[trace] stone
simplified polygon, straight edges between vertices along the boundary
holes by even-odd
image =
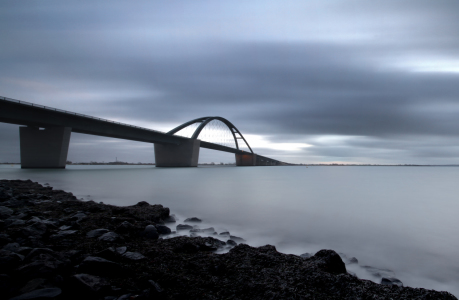
[[[171,229],[168,227],[164,225],[156,225],[156,228],[159,234],[161,234],[166,235],[171,233]]]
[[[120,254],[118,253],[114,247],[110,247],[108,248],[96,253],[95,256],[103,258],[109,260],[116,260],[118,259]]]
[[[311,259],[316,261],[318,268],[326,272],[333,274],[345,274],[347,273],[345,265],[340,256],[333,250],[321,250],[315,254]]]
[[[382,285],[397,286],[403,287],[403,283],[398,279],[393,277],[389,277],[389,278],[384,277],[381,279],[381,283]]]
[[[120,254],[121,255],[125,253],[126,253],[127,249],[127,247],[125,246],[121,246],[123,247],[119,247],[115,249],[116,253]]]
[[[185,230],[189,230],[193,229],[193,226],[188,225],[184,224],[180,224],[176,226],[176,230],[178,231]]]
[[[137,261],[145,259],[146,257],[140,253],[136,252],[132,252],[126,251],[122,256],[122,257],[132,261]]]
[[[46,259],[34,261],[28,264],[22,266],[17,270],[19,275],[25,278],[49,278],[53,277],[58,274],[64,265],[63,262],[48,256]]]
[[[97,238],[101,241],[112,242],[114,242],[120,239],[119,235],[114,232],[108,232]]]
[[[226,236],[230,236],[230,232],[226,231],[222,232],[218,235]]]
[[[49,256],[54,257],[57,255],[52,249],[46,248],[33,248],[25,258],[25,261],[33,261],[40,257],[40,256],[44,254]]]
[[[9,243],[3,247],[2,250],[5,250],[13,252],[18,253],[18,252],[21,247],[19,243]]]
[[[352,257],[348,260],[349,264],[358,264],[358,260],[354,257]]]
[[[235,241],[239,243],[246,242],[246,240],[242,238],[236,236],[230,235],[230,239]]]
[[[64,231],[60,231],[56,234],[50,236],[50,239],[60,239],[65,238],[71,235],[73,235],[79,231],[75,230],[62,230]]]
[[[78,267],[78,273],[85,273],[93,275],[113,277],[123,276],[123,268],[119,264],[100,257],[90,256],[84,259]]]
[[[127,221],[125,221],[121,223],[116,229],[117,232],[127,232],[131,231],[135,229],[135,226],[129,222]]]
[[[94,238],[102,236],[104,234],[109,232],[109,230],[107,229],[99,228],[101,229],[96,229],[89,231],[86,235],[86,237],[90,238]]]
[[[9,299],[12,300],[26,300],[31,299],[29,300],[36,299],[56,299],[62,292],[62,290],[58,288],[46,288],[42,289],[38,289]]]
[[[81,212],[77,212],[77,213],[71,216],[70,219],[71,220],[76,221],[80,221],[86,218],[88,216],[85,213]]]
[[[237,241],[236,243],[235,241],[230,239],[229,241],[228,239],[226,243],[231,246],[236,246],[237,245]]]
[[[88,293],[92,294],[93,293],[97,293],[102,292],[109,289],[109,282],[104,278],[99,277],[88,274],[77,274],[72,276],[73,282],[75,285],[75,290],[82,294]]]
[[[155,226],[151,225],[147,225],[145,228],[145,229],[141,235],[149,239],[155,239],[155,240],[159,238],[159,235],[157,230]]]
[[[149,283],[151,287],[151,292],[152,290],[153,294],[158,294],[163,293],[164,290],[163,290],[159,284],[152,280],[148,280]]]
[[[202,221],[202,220],[196,217],[190,217],[192,218],[188,218],[184,220],[184,222],[197,223],[203,222]]]
[[[0,234],[0,246],[2,246],[12,241],[11,240],[11,239],[8,234]]]
[[[22,229],[22,232],[24,236],[40,236],[46,233],[47,229],[47,226],[44,224],[40,222],[36,222]]]
[[[175,223],[176,221],[175,215],[171,215],[169,216],[164,218],[163,221],[165,223]]]
[[[13,252],[5,250],[0,250],[0,269],[3,272],[9,271],[16,268],[22,262],[24,258],[23,256]]]
[[[42,278],[34,278],[26,283],[19,291],[22,294],[30,292],[36,289],[42,285],[46,282],[46,279]]]
[[[0,219],[6,219],[10,217],[13,213],[13,210],[9,208],[4,206],[0,206]]]

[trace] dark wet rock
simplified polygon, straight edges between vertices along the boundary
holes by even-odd
[[[78,268],[78,273],[85,273],[93,275],[113,277],[117,277],[123,275],[123,269],[120,264],[108,260],[100,257],[89,256],[83,260],[80,264]]]
[[[99,228],[101,229],[96,229],[89,231],[86,235],[86,237],[91,238],[96,238],[102,236],[104,234],[109,232],[109,230],[107,229]]]
[[[61,271],[64,266],[63,262],[59,260],[47,258],[47,259],[40,260],[34,261],[28,264],[22,266],[17,270],[18,274],[24,278],[28,279],[33,278],[48,278],[52,277],[56,275]]]
[[[115,249],[116,253],[120,254],[121,255],[125,253],[126,253],[127,249],[127,247],[125,246],[121,246],[123,247],[119,247]]]
[[[188,218],[184,220],[184,222],[195,223],[201,223],[202,221],[202,220],[196,217],[190,217],[192,218]]]
[[[148,239],[152,239],[155,240],[159,238],[159,235],[157,230],[155,226],[153,225],[147,225],[142,233],[142,236]]]
[[[219,235],[224,236],[230,236],[230,232],[226,231],[219,233]]]
[[[151,286],[151,290],[153,294],[160,294],[164,292],[164,291],[158,283],[152,280],[148,280],[149,285]]]
[[[309,253],[304,253],[299,256],[305,259],[312,257],[313,255]]]
[[[176,230],[179,231],[185,230],[189,230],[193,229],[193,226],[184,224],[180,224],[176,226]]]
[[[348,261],[349,264],[358,264],[358,262],[357,258],[353,257],[351,257]]]
[[[4,206],[0,206],[0,219],[4,219],[8,218],[12,215],[14,211],[13,210],[9,208]]]
[[[21,255],[10,251],[4,250],[0,250],[0,268],[1,272],[7,272],[12,270],[19,266],[20,264],[24,259],[25,258]]]
[[[230,239],[236,241],[238,243],[242,243],[247,241],[242,238],[236,236],[230,235]]]
[[[110,247],[96,253],[95,252],[95,256],[103,258],[109,260],[115,261],[119,258],[120,254],[121,253],[118,253],[114,247]]]
[[[345,265],[341,258],[335,251],[331,250],[321,250],[309,259],[313,260],[316,263],[319,269],[326,272],[334,274],[345,274],[347,273]]]
[[[63,230],[61,231],[60,231],[56,234],[51,235],[50,238],[51,239],[59,239],[66,238],[75,234],[79,231],[75,230]]]
[[[3,247],[2,250],[5,250],[13,252],[18,253],[18,252],[21,247],[19,243],[9,243]]]
[[[26,221],[19,219],[8,219],[4,221],[6,225],[6,226],[11,227],[21,227],[25,225],[26,223]]]
[[[395,276],[395,273],[391,270],[387,269],[383,269],[370,266],[364,266],[361,268],[363,268],[367,271],[372,275],[379,278],[383,277],[390,278]]]
[[[128,221],[124,221],[119,225],[117,226],[116,231],[120,233],[125,233],[133,231],[135,228],[135,226],[129,222]]]
[[[44,255],[48,257],[57,257],[58,255],[56,252],[51,249],[47,248],[35,248],[31,250],[25,258],[25,261],[28,262],[41,259],[41,258]]]
[[[381,285],[398,286],[403,287],[403,283],[398,279],[393,277],[387,278],[383,277],[381,280]]]
[[[76,221],[80,221],[86,218],[87,216],[87,214],[83,212],[79,212],[75,214],[70,217],[70,220]]]
[[[230,246],[236,246],[238,243],[233,240],[230,239],[229,241],[228,239],[226,243]]]
[[[22,234],[25,236],[40,236],[46,233],[47,231],[47,227],[45,224],[38,222],[36,222],[22,229]]]
[[[42,278],[34,278],[26,283],[19,291],[20,295],[30,292],[39,288],[43,288],[43,285],[46,281],[46,279]]]
[[[177,221],[175,217],[175,215],[171,215],[163,219],[164,223],[175,223]]]
[[[114,232],[107,232],[98,238],[98,240],[108,242],[114,242],[120,239],[120,236]]]
[[[88,274],[77,274],[72,276],[73,289],[76,293],[74,294],[81,295],[92,295],[96,293],[100,293],[105,291],[109,291],[110,283],[104,278],[99,277]]]
[[[171,233],[171,229],[168,227],[164,225],[156,225],[157,232],[160,234],[166,235]]]
[[[62,292],[63,291],[59,288],[46,288],[42,289],[38,289],[12,298],[9,300],[24,300],[31,299],[29,300],[36,299],[56,299]]]
[[[145,256],[138,252],[130,252],[128,251],[123,254],[122,255],[123,258],[133,261],[138,261],[142,260],[146,258]]]

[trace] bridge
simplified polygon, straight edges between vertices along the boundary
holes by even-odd
[[[19,125],[20,145],[21,168],[65,168],[70,140],[71,132],[143,142],[154,143],[156,167],[197,167],[200,148],[204,148],[227,152],[235,154],[236,166],[273,166],[286,165],[286,163],[254,153],[240,131],[227,119],[220,117],[205,117],[192,120],[181,125],[166,133],[158,131],[59,109],[4,97],[0,97],[0,122]],[[208,128],[217,128],[223,132],[217,141],[206,141],[205,133]],[[246,148],[245,152],[240,148]]]

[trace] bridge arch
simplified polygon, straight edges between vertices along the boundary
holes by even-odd
[[[196,123],[200,123],[196,129],[191,137],[193,139],[197,139],[199,135],[206,125],[208,125],[211,121],[216,120],[220,121],[226,125],[232,134],[237,149],[239,150],[239,144],[238,140],[242,139],[246,146],[247,146],[251,153],[253,153],[253,151],[248,143],[242,134],[231,122],[224,118],[216,116],[212,117],[203,117],[192,120],[182,124],[167,132],[167,134],[172,135],[185,128]]]

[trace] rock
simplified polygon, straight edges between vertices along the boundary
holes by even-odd
[[[236,246],[237,245],[237,241],[236,243],[235,241],[230,239],[229,241],[228,239],[226,243],[231,246]]]
[[[116,260],[118,259],[120,255],[116,250],[114,247],[110,247],[108,248],[96,253],[95,256],[103,258],[109,260]]]
[[[358,264],[358,260],[354,257],[352,257],[348,260],[349,264]]]
[[[152,290],[153,294],[158,294],[163,293],[163,289],[161,288],[159,284],[152,280],[148,280],[149,283],[151,287],[151,292]]]
[[[145,201],[141,201],[136,204],[135,205],[135,206],[142,207],[147,207],[151,205],[147,202]]]
[[[7,272],[17,267],[24,260],[23,256],[13,252],[5,250],[0,250],[0,270],[3,272]]]
[[[142,235],[143,236],[149,239],[155,239],[155,240],[159,238],[159,235],[157,230],[155,226],[152,225],[148,225],[143,232]]]
[[[0,219],[6,219],[10,217],[13,213],[13,210],[9,208],[4,206],[0,206]]]
[[[299,256],[306,259],[312,257],[312,254],[308,253],[304,253]]]
[[[114,232],[108,232],[97,238],[101,241],[112,242],[114,242],[120,239],[119,235]]]
[[[381,284],[383,285],[398,286],[403,287],[403,283],[398,279],[393,277],[388,277],[390,278],[383,277],[381,280]]]
[[[5,250],[13,252],[18,253],[19,249],[21,248],[20,245],[21,244],[15,243],[10,243],[6,245],[1,249],[4,250]]]
[[[230,235],[230,239],[235,241],[239,243],[245,242],[247,241],[242,238],[236,236]]]
[[[77,274],[72,276],[73,281],[74,285],[74,290],[79,294],[89,294],[100,293],[106,290],[109,290],[109,282],[104,278],[87,274]]]
[[[364,266],[361,268],[363,268],[367,271],[372,275],[376,277],[383,277],[390,278],[395,277],[395,273],[391,270],[387,269],[382,269],[370,266]]]
[[[174,215],[170,215],[170,216],[164,218],[163,221],[165,223],[175,223],[176,221],[176,219]]]
[[[226,231],[222,232],[218,235],[226,236],[230,236],[230,232]]]
[[[190,217],[192,218],[188,218],[184,220],[184,222],[197,223],[203,222],[202,221],[202,220],[196,217]]]
[[[156,225],[156,228],[159,234],[161,234],[166,235],[171,233],[171,229],[168,227],[164,225]]]
[[[36,222],[22,229],[22,232],[24,236],[40,236],[46,233],[47,229],[47,226],[44,224],[40,222]]]
[[[62,290],[58,288],[45,288],[43,289],[38,289],[12,298],[9,300],[24,300],[31,299],[29,300],[36,299],[54,299],[58,297],[62,292]]]
[[[127,221],[123,221],[116,229],[116,231],[119,232],[124,233],[129,232],[135,229],[134,225],[133,225]]]
[[[193,226],[188,225],[184,224],[180,224],[176,226],[176,230],[178,231],[185,230],[189,230],[193,229]]]
[[[335,251],[331,250],[321,250],[315,254],[311,259],[316,261],[318,268],[326,272],[334,274],[345,274],[347,273],[345,265],[341,258]]]
[[[26,279],[37,278],[49,278],[53,277],[59,273],[64,266],[63,262],[49,256],[41,260],[34,261],[21,267],[17,269],[19,275]]]
[[[123,247],[119,247],[115,249],[116,253],[120,254],[121,255],[125,253],[126,253],[127,249],[127,247],[125,246],[121,246]]]
[[[77,212],[77,213],[71,216],[69,220],[78,221],[78,222],[86,218],[88,216],[85,213],[81,212]]]
[[[110,230],[101,228],[102,229],[96,229],[89,231],[86,235],[86,237],[90,238],[94,238],[102,236],[104,234],[110,232],[108,231]]]
[[[79,266],[77,270],[80,273],[85,273],[93,275],[113,277],[123,276],[123,268],[119,264],[100,257],[89,256],[83,260]]]
[[[62,230],[64,231],[60,231],[56,234],[50,236],[50,240],[51,238],[52,240],[65,238],[71,235],[73,235],[79,231],[76,230]]]
[[[24,286],[19,290],[21,294],[27,293],[37,289],[39,287],[43,285],[46,281],[46,279],[42,278],[35,278],[26,283],[26,285]]]
[[[46,248],[33,248],[25,258],[25,261],[28,262],[40,259],[40,256],[47,255],[52,257],[56,257],[57,255],[52,249]]]
[[[145,259],[146,257],[140,253],[136,252],[132,252],[126,251],[122,256],[122,257],[132,261],[137,261]]]

